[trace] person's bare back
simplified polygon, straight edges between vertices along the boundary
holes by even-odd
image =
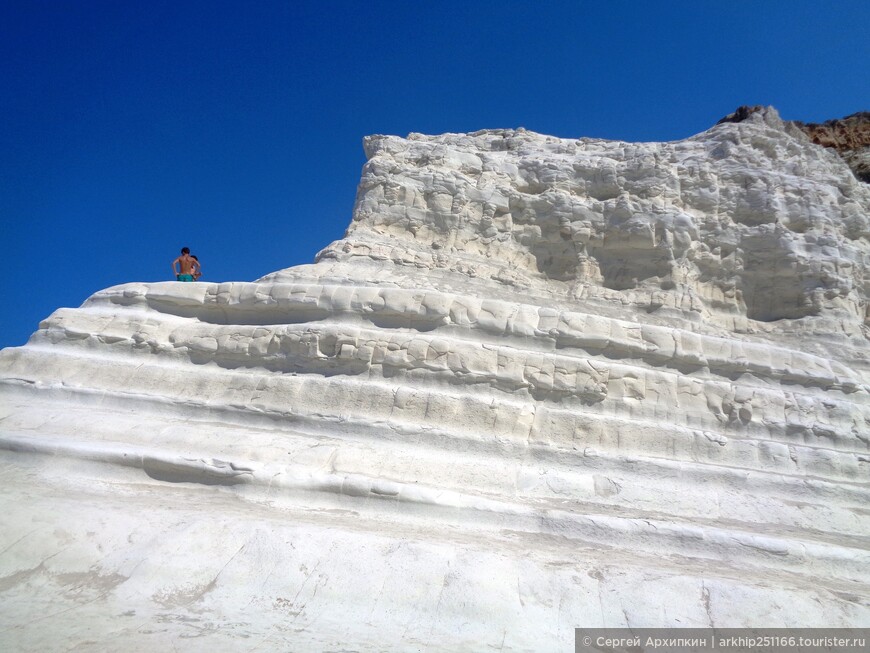
[[[185,247],[181,249],[181,256],[177,257],[172,263],[172,268],[177,280],[182,281],[194,281],[194,271],[200,271],[200,266],[198,261],[191,257],[189,248]]]

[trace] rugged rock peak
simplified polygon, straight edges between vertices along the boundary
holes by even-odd
[[[761,105],[744,105],[739,107],[732,113],[719,120],[716,124],[743,122],[753,116],[755,116],[763,120],[769,120],[775,124],[781,124],[781,119],[777,110],[773,107]]]
[[[805,123],[798,121],[788,121],[793,125],[806,134],[813,143],[836,150],[851,168],[858,179],[870,183],[870,112],[857,112],[844,118],[829,120],[823,123]],[[755,106],[741,106],[733,113],[721,119],[717,124],[729,122],[742,122],[756,115],[765,120],[781,120],[773,107]]]

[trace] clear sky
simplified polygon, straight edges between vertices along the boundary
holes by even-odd
[[[93,292],[122,282],[171,280],[170,263],[185,244],[202,258],[206,281],[253,280],[275,270],[312,261],[317,251],[341,236],[348,224],[364,155],[360,143],[366,134],[444,133],[515,127],[566,137],[587,136],[627,140],[674,140],[701,132],[741,104],[773,104],[784,118],[818,122],[870,109],[870,2],[837,0],[545,1],[244,1],[4,0],[0,10],[0,347],[20,345],[56,307],[78,307]]]

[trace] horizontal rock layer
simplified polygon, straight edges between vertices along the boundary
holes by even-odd
[[[578,626],[854,626],[868,624],[870,417],[867,312],[870,190],[836,157],[766,110],[677,143],[652,144],[556,139],[521,130],[367,139],[367,162],[348,234],[319,254],[316,264],[283,270],[252,283],[133,283],[96,293],[80,309],[59,309],[24,346],[0,352],[0,445],[5,483],[0,588],[6,605],[0,638],[22,650],[50,649],[60,639],[83,644],[121,636],[136,651],[190,636],[207,647],[410,649],[568,650]],[[52,614],[56,629],[39,628],[41,614]]]

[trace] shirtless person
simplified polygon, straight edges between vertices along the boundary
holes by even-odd
[[[200,267],[199,262],[190,256],[190,251],[188,247],[181,248],[181,255],[172,262],[172,268],[177,280],[184,282],[194,282],[194,273],[200,272]],[[177,265],[180,266],[180,270],[176,267]]]

